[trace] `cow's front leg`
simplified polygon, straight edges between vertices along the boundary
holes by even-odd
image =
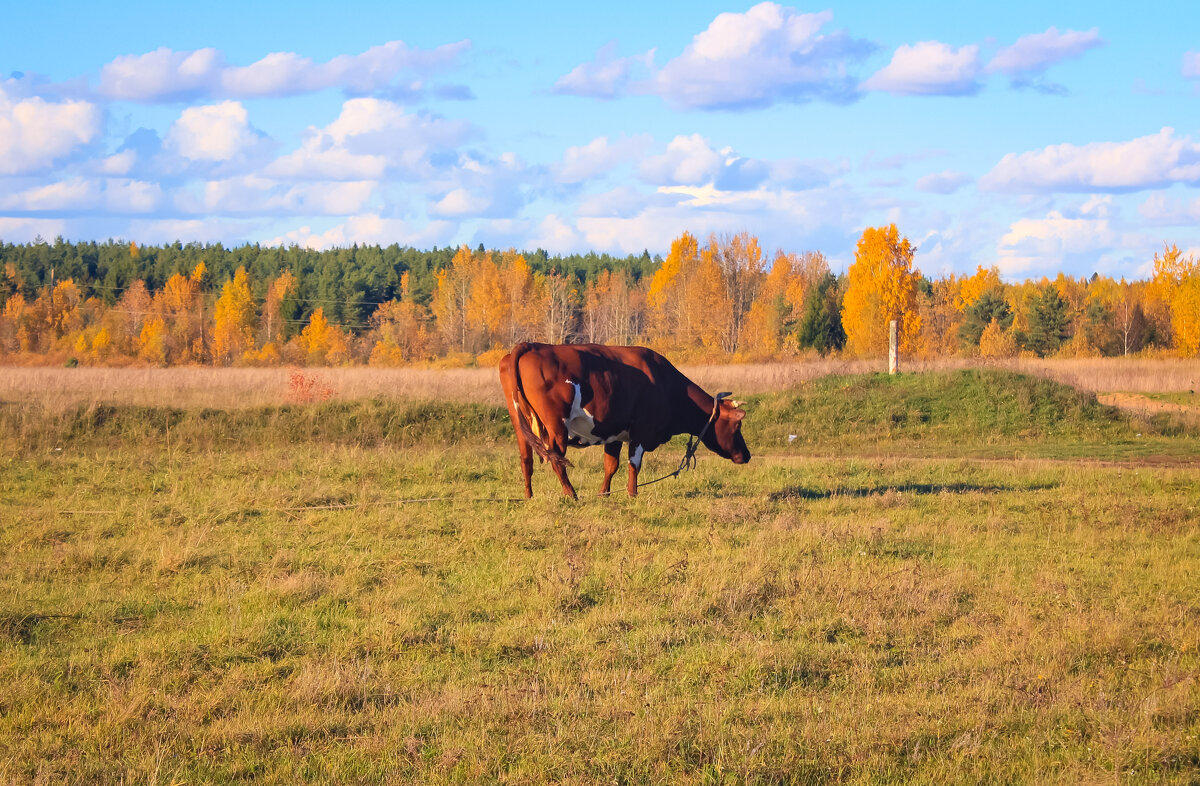
[[[644,452],[643,448],[640,444],[636,445],[630,442],[629,469],[627,488],[628,495],[632,497],[637,496],[638,476],[641,466]]]
[[[620,441],[605,443],[604,448],[605,455],[603,480],[599,494],[601,496],[608,495],[610,491],[611,479],[615,474],[619,466],[619,458],[622,446]]]

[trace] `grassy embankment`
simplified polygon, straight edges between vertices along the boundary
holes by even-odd
[[[1068,388],[1007,374],[967,373],[833,378],[752,400],[746,431],[757,460],[739,469],[708,455],[695,472],[628,498],[561,500],[550,472],[539,467],[533,502],[482,501],[520,496],[508,419],[492,406],[373,401],[228,411],[114,407],[42,412],[23,404],[0,410],[0,780],[66,782],[378,781],[763,782],[991,780],[1189,782],[1200,776],[1200,453],[1195,434],[1166,420],[1134,421]],[[573,452],[580,491],[598,485],[600,452]],[[679,447],[666,446],[646,472],[673,469]],[[420,496],[452,499],[401,506],[392,501]]]

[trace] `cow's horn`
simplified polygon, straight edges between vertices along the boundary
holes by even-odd
[[[730,404],[735,408],[740,409],[744,402],[737,400],[732,400],[731,398]]]

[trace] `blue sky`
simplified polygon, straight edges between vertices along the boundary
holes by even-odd
[[[289,243],[325,247],[361,242],[429,247],[464,243],[563,252],[664,253],[678,233],[753,231],[768,249],[820,250],[843,269],[863,228],[893,221],[918,246],[917,263],[930,276],[996,264],[1009,279],[1055,274],[1141,276],[1165,241],[1200,252],[1200,7],[1192,3],[1122,4],[1017,2],[1003,4],[853,3],[831,6],[710,3],[505,4],[303,3],[126,4],[29,4],[7,9],[0,37],[0,239],[15,242],[44,238]]]

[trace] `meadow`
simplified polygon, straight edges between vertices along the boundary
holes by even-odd
[[[628,497],[586,497],[598,486],[602,452],[572,451],[580,502],[563,500],[548,469],[535,471],[535,498],[524,501],[506,413],[487,395],[446,396],[347,394],[347,376],[329,401],[286,405],[207,393],[220,408],[189,401],[17,395],[5,368],[0,434],[0,782],[690,783],[1197,782],[1200,767],[1200,433],[1169,413],[1131,415],[1052,379],[999,369],[928,370],[892,378],[835,367],[833,377],[768,368],[735,370],[751,390],[745,429],[755,460],[739,468],[704,453],[696,470]],[[1178,378],[1106,387],[1189,400],[1183,371]],[[673,470],[683,447],[673,442],[647,458],[646,477]]]

